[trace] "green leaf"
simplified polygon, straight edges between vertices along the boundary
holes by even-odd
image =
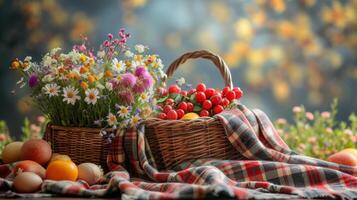
[[[170,96],[167,96],[163,97],[157,100],[157,103],[161,103],[165,102],[168,98]]]
[[[198,105],[195,105],[193,110],[194,112],[198,112],[202,110],[202,106]]]
[[[182,95],[179,94],[175,96],[177,97],[174,98],[175,103],[177,103],[181,102],[182,98]]]

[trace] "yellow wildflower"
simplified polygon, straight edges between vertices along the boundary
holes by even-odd
[[[91,83],[92,83],[96,81],[96,80],[95,76],[91,75],[88,75],[88,78],[87,78],[90,84]]]
[[[11,69],[18,69],[20,66],[20,64],[18,60],[16,60],[12,62],[11,65]]]
[[[86,82],[82,81],[80,84],[80,85],[84,91],[85,90],[88,88],[88,84]]]
[[[111,78],[113,76],[111,71],[110,70],[106,70],[105,73],[105,77],[107,78]]]
[[[81,55],[80,60],[81,62],[85,62],[87,60],[87,56],[83,55]]]

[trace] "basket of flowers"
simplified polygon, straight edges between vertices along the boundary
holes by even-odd
[[[243,94],[242,90],[238,87],[233,87],[231,73],[225,62],[217,55],[209,51],[203,50],[185,53],[177,59],[171,64],[166,72],[168,78],[171,77],[178,67],[190,59],[202,58],[210,60],[218,69],[223,78],[226,86],[223,90],[219,90],[211,88],[206,88],[205,84],[201,83],[194,89],[184,90],[177,84],[171,85],[168,89],[162,87],[158,89],[158,106],[161,108],[156,118],[148,118],[141,123],[145,126],[145,136],[147,140],[158,168],[163,170],[172,169],[177,165],[185,161],[205,158],[228,159],[237,159],[241,158],[227,138],[224,132],[224,128],[219,119],[212,117],[226,109],[230,109],[236,105]]]
[[[17,59],[11,63],[11,68],[20,72],[22,76],[18,84],[22,86],[29,85],[34,102],[48,118],[50,122],[47,127],[44,137],[51,145],[54,152],[69,155],[75,163],[92,162],[106,168],[106,159],[110,144],[110,140],[115,136],[116,131],[135,126],[140,120],[149,116],[154,108],[153,97],[155,89],[162,81],[165,76],[160,58],[156,55],[147,54],[147,47],[140,45],[135,45],[135,50],[131,51],[125,42],[129,36],[122,28],[116,39],[111,33],[100,47],[99,51],[95,53],[86,46],[86,38],[82,45],[76,45],[69,53],[63,53],[60,48],[53,49],[43,57],[41,62],[37,63],[31,61],[31,57],[27,57],[21,61]]]

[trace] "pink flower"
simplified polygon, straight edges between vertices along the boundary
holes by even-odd
[[[345,129],[344,132],[347,136],[348,135],[352,136],[353,134],[352,130],[348,129]]]
[[[276,121],[277,124],[286,124],[287,123],[286,119],[282,118],[278,118]]]
[[[148,74],[148,72],[144,66],[138,66],[135,71],[135,75],[139,77],[143,76],[147,74]]]
[[[121,78],[120,83],[127,87],[132,87],[137,83],[137,79],[133,74],[129,73],[125,73],[124,75],[123,73],[122,80]]]
[[[118,94],[119,98],[125,103],[129,105],[133,103],[134,99],[133,93],[131,91],[127,91],[123,90],[125,91],[120,91]]]
[[[330,128],[326,128],[326,130],[325,128],[326,132],[331,133],[334,131]]]
[[[298,113],[302,112],[302,108],[299,106],[294,106],[292,110],[294,113]]]
[[[110,32],[108,35],[109,40],[112,40],[113,38],[113,36]]]
[[[321,116],[324,118],[330,118],[331,115],[330,112],[325,111],[321,113]]]
[[[0,141],[5,141],[7,138],[5,134],[1,133],[0,136]]]
[[[317,140],[318,139],[314,136],[312,136],[308,138],[308,142],[312,144],[315,144]]]
[[[46,120],[47,119],[43,116],[39,116],[38,115],[37,120],[39,123],[44,123]]]
[[[148,74],[145,74],[139,78],[136,84],[133,89],[135,93],[141,93],[150,88],[153,84],[153,79],[150,74],[146,73]]]
[[[311,121],[314,120],[314,115],[310,112],[306,112],[306,114],[305,115],[307,119]]]

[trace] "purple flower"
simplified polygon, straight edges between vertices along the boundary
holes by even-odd
[[[37,85],[39,80],[37,79],[39,78],[35,75],[31,75],[29,79],[28,83],[30,87],[33,87]]]
[[[136,84],[137,80],[137,79],[133,74],[129,73],[125,73],[124,75],[123,73],[122,80],[121,78],[120,83],[127,87],[132,87]]]
[[[143,76],[147,74],[148,74],[148,72],[144,66],[138,66],[135,71],[135,75],[139,77]]]

